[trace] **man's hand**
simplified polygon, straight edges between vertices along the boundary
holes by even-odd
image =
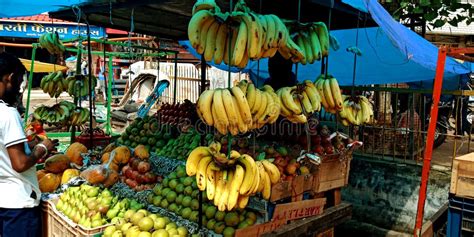
[[[56,145],[57,147],[59,143],[58,139],[50,140],[51,139],[46,139],[42,141],[41,144],[45,145],[47,148],[49,153],[50,152],[56,150]]]

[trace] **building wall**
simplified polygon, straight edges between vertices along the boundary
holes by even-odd
[[[389,230],[395,230],[401,232],[412,233],[414,226],[416,215],[419,190],[421,175],[421,166],[403,164],[385,163],[356,158],[352,161],[349,181],[349,185],[343,189],[343,199],[353,204],[353,219],[361,222],[368,223]],[[447,202],[450,179],[450,173],[445,171],[443,172],[431,170],[425,209],[425,219],[429,219],[443,205]]]

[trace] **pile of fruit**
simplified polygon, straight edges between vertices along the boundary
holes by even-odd
[[[303,84],[291,87],[284,87],[280,88],[277,92],[281,105],[281,115],[293,123],[305,123],[309,120],[307,116],[315,112],[320,111],[321,107],[321,102],[322,100],[314,84],[310,80],[305,80]]]
[[[177,137],[178,132],[176,128],[172,126],[168,125],[161,125],[155,117],[147,116],[143,118],[136,118],[133,123],[131,123],[121,135],[121,137],[117,139],[117,143],[120,144],[131,147],[135,147],[140,144],[144,145],[150,151],[158,153],[167,143],[171,139],[173,139]]]
[[[121,180],[131,188],[136,191],[140,191],[154,188],[152,184],[156,183],[157,178],[156,175],[151,172],[151,166],[148,160],[149,158],[149,153],[143,145],[138,145],[134,150],[134,157],[130,158],[128,163],[121,169],[122,173]]]
[[[58,211],[62,213],[75,223],[87,228],[93,228],[101,226],[109,222],[121,212],[122,216],[126,210],[125,205],[121,202],[118,201],[118,197],[114,197],[112,193],[107,189],[101,190],[100,187],[96,187],[83,184],[79,187],[69,187],[65,192],[61,194],[55,206]]]
[[[55,72],[49,73],[49,74],[43,77],[41,81],[40,86],[44,93],[47,93],[52,97],[58,98],[63,91],[67,91],[68,89],[68,83],[63,74],[60,70]]]
[[[188,231],[185,227],[179,226],[167,217],[163,217],[158,214],[151,213],[144,209],[137,210],[133,209],[129,209],[124,213],[122,218],[121,218],[111,226],[106,227],[103,234],[104,237],[134,236],[141,237],[162,237],[173,236],[186,237],[189,235]]]
[[[160,106],[160,109],[157,111],[156,116],[160,122],[160,124],[169,124],[173,126],[177,126],[183,124],[189,124],[193,121],[195,121],[196,117],[195,110],[196,112],[195,106],[190,100],[186,100],[181,104],[172,104],[166,103]]]
[[[166,209],[177,214],[183,218],[197,223],[199,218],[199,206],[197,184],[196,180],[192,177],[187,177],[185,166],[178,166],[176,170],[163,179],[162,183],[156,185],[153,189],[153,193],[148,198],[148,202],[152,205]],[[214,204],[207,199],[207,194],[203,194],[205,202],[203,205],[203,225],[218,234],[224,234],[224,236],[233,236],[235,229],[245,228],[256,223],[257,217],[255,213],[241,209],[237,211],[219,211]]]
[[[343,100],[343,104],[342,109],[339,113],[340,119],[343,125],[347,126],[350,124],[358,125],[362,125],[366,123],[370,123],[373,119],[373,110],[371,104],[366,97],[362,96],[357,96],[353,97],[349,96],[344,96],[344,94],[342,98]]]
[[[56,32],[52,32],[50,33],[46,33],[40,36],[39,41],[41,48],[47,49],[50,54],[60,54],[64,52],[65,48],[61,41],[59,39],[59,34]]]
[[[270,198],[272,184],[276,184],[280,179],[280,173],[277,167],[272,163],[266,160],[260,160],[256,161],[248,155],[244,154],[242,155],[238,152],[234,150],[230,151],[230,156],[228,159],[226,155],[221,153],[221,143],[215,142],[208,147],[204,146],[199,147],[192,151],[187,160],[186,165],[186,172],[188,176],[196,176],[197,186],[202,191],[206,190],[207,198],[213,201],[220,211],[232,210],[238,207],[242,209],[247,206],[249,197],[254,195],[259,192],[265,200]]]
[[[201,135],[192,127],[188,132],[182,133],[175,139],[170,139],[166,145],[161,149],[157,153],[158,156],[167,156],[165,157],[181,160],[186,160],[186,158],[192,150],[199,146]],[[207,134],[205,140],[209,142],[212,140],[212,134]]]
[[[44,165],[44,169],[37,171],[37,177],[39,185],[41,192],[54,192],[61,184],[65,184],[71,179],[80,175],[79,170],[70,167],[70,162],[69,158],[65,155],[61,154],[56,154],[46,159]]]
[[[61,101],[61,102],[50,107],[44,105],[39,107],[34,111],[33,115],[35,119],[49,124],[60,125],[81,125],[85,123],[89,120],[90,113],[88,109],[84,108],[77,108],[73,103],[66,101]]]
[[[311,147],[311,151],[320,155],[330,155],[340,153],[347,149],[347,145],[354,141],[350,138],[346,138],[341,136],[340,134],[335,136],[331,139],[332,132],[327,126],[323,125],[316,128],[314,132],[310,137]],[[292,139],[297,140],[304,150],[307,146],[307,140],[306,135],[296,137],[292,137]]]
[[[194,6],[193,15],[188,26],[188,37],[192,46],[200,54],[204,54],[205,60],[208,61],[214,60],[215,64],[219,64],[223,61],[226,64],[242,68],[246,66],[249,60],[257,60],[261,58],[273,57],[277,51],[283,48],[287,50],[294,61],[299,61],[305,56],[297,44],[293,42],[285,25],[280,18],[272,14],[266,15],[261,15],[251,11],[242,0],[236,4],[234,11],[223,13],[214,1],[205,0],[207,1],[197,1]]]

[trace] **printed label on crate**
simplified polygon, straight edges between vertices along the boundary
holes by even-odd
[[[251,236],[254,237],[258,237],[266,233],[273,231],[286,224],[288,222],[285,220],[275,220],[277,221],[272,221],[260,224],[254,225],[250,227],[245,228],[236,230],[235,235],[235,237],[247,237]]]
[[[272,220],[274,221],[279,220],[287,220],[285,221],[303,218],[311,216],[319,215],[319,214],[323,213],[323,208],[326,202],[326,198],[320,198],[318,199],[314,199],[295,202],[283,204],[276,205]]]
[[[247,208],[249,208],[258,211],[262,212],[266,212],[267,210],[267,201],[260,198],[252,197],[249,198],[249,204],[248,202]]]

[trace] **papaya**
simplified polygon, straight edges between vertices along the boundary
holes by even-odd
[[[71,168],[72,169],[66,169],[63,173],[61,179],[61,184],[65,184],[66,183],[71,179],[80,175],[80,174],[79,170]]]
[[[119,170],[119,165],[120,163],[115,157],[114,160],[110,163],[109,168],[114,170],[117,171]],[[106,165],[110,157],[110,153],[108,152],[109,153],[104,153],[102,156],[101,160],[102,164]]]
[[[54,192],[59,186],[61,181],[58,175],[51,173],[49,173],[43,176],[39,181],[39,187],[41,191],[42,192]]]
[[[109,170],[109,172],[108,176],[104,182],[103,181],[103,185],[106,187],[109,187],[116,183],[119,179],[119,175],[117,171],[113,170]]]
[[[61,154],[56,154],[46,159],[44,166],[46,166],[44,168],[45,170],[53,173],[58,174],[70,167],[70,160],[68,156]]]
[[[74,142],[76,143],[71,144],[66,151],[65,155],[68,157],[69,157],[70,161],[80,166],[84,165],[83,164],[83,158],[81,154],[82,153],[87,153],[88,151],[87,147],[86,147],[82,144],[78,142]]]
[[[120,146],[114,149],[115,153],[116,152],[114,160],[115,158],[119,163],[124,164],[128,163],[129,160],[131,156],[131,153],[128,147],[124,146]]]
[[[116,148],[117,146],[116,147],[115,143],[110,143],[110,144],[106,146],[102,152],[102,154],[110,152]]]
[[[143,159],[148,159],[150,155],[148,149],[143,145],[138,145],[134,150],[134,155],[140,159],[145,160]]]
[[[39,170],[36,172],[38,181],[45,176],[45,175],[49,172],[44,169],[40,169],[42,170]]]

